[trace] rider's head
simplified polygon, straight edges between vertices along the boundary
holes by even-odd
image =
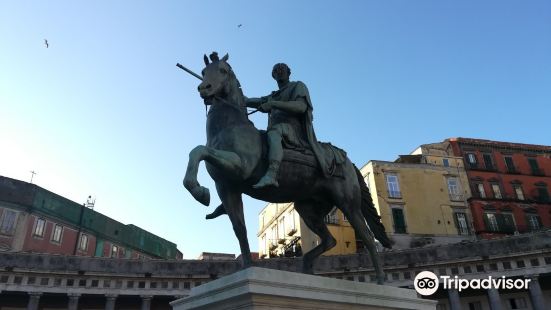
[[[284,80],[288,80],[291,74],[291,70],[286,64],[282,63],[278,63],[274,65],[272,72],[272,77],[277,81]]]

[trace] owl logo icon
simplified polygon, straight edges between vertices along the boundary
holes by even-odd
[[[423,271],[416,275],[414,282],[414,287],[417,293],[424,296],[428,296],[434,294],[437,290],[439,286],[439,280],[437,276],[433,273],[429,271]]]

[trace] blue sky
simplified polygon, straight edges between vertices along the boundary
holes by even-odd
[[[551,114],[551,1],[265,1],[92,1],[0,1],[0,175],[30,181],[30,170],[38,171],[34,183],[80,203],[91,193],[97,197],[96,210],[125,223],[132,223],[176,243],[186,258],[195,258],[201,251],[239,253],[239,248],[227,217],[205,222],[204,217],[220,201],[215,196],[209,209],[194,201],[181,184],[190,149],[205,142],[205,109],[196,90],[199,81],[176,67],[178,61],[199,73],[203,67],[202,55],[215,50],[228,55],[247,97],[265,95],[277,87],[270,75],[273,64],[284,61],[293,69],[291,79],[306,82],[314,104],[315,127],[318,138],[345,149],[359,167],[371,159],[392,160],[422,144],[457,136],[527,143],[551,145],[549,118]],[[258,213],[266,203],[245,197],[246,219],[251,250],[257,250]],[[199,180],[214,192],[214,185],[202,167]],[[256,114],[251,118],[259,128],[266,128],[266,115]]]

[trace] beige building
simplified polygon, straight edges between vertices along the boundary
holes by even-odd
[[[305,224],[300,218],[294,207],[294,203],[270,203],[259,213],[259,230],[258,234],[259,246],[259,257],[264,258],[284,256],[289,257],[301,256],[301,254],[309,251],[319,244],[320,240]],[[356,240],[354,230],[345,218],[341,211],[334,208],[325,219],[330,232],[337,241],[337,245],[332,249],[324,253],[324,255],[336,255],[356,253]]]
[[[424,246],[430,244],[442,244],[451,243],[474,239],[472,228],[472,219],[467,201],[470,196],[470,190],[462,158],[447,155],[445,150],[440,150],[435,146],[423,145],[408,155],[401,156],[394,162],[370,160],[361,170],[363,176],[370,189],[374,203],[380,215],[388,235],[394,243],[394,248],[400,249]]]

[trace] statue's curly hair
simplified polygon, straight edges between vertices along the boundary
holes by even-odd
[[[280,73],[283,71],[285,71],[289,77],[291,74],[291,69],[284,63],[278,63],[273,66],[272,74],[272,78],[276,72]]]

